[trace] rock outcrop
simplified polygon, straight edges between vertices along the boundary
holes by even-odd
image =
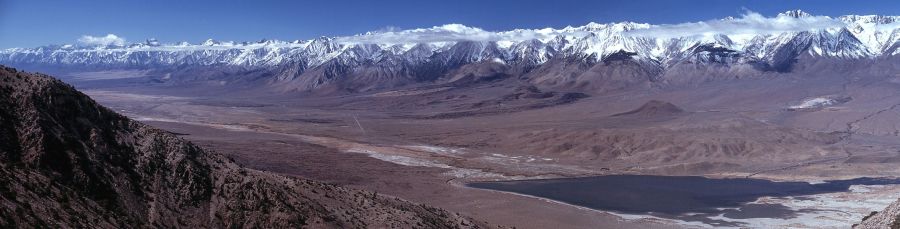
[[[224,156],[205,150],[169,133],[126,118],[98,104],[69,85],[46,75],[26,73],[0,66],[0,228],[206,228],[293,228],[300,227],[323,228],[485,228],[483,223],[443,210],[365,191],[350,189],[308,180],[296,179],[240,167]]]
[[[886,228],[895,229],[900,228],[900,207],[900,200],[893,203],[887,207],[883,210],[878,212],[874,212],[870,215],[864,218],[860,224],[854,225],[853,229],[888,229]]]

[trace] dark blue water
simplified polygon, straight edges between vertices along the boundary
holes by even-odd
[[[685,213],[708,213],[703,215],[712,216],[722,214],[730,218],[780,218],[791,217],[794,212],[786,207],[775,204],[746,204],[762,197],[788,197],[848,191],[851,185],[871,185],[900,184],[900,179],[874,178],[860,178],[848,180],[834,180],[823,183],[812,184],[805,182],[776,182],[767,180],[742,178],[728,179],[716,179],[694,176],[611,175],[594,177],[470,183],[470,187],[512,192],[545,198],[594,209],[633,214],[648,214],[672,218],[683,218]],[[737,210],[717,210],[720,208],[740,208]]]

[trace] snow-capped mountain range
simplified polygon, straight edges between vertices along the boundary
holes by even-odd
[[[477,28],[454,24],[422,29],[368,33],[345,37],[322,37],[310,40],[283,41],[263,40],[256,42],[222,42],[210,39],[199,44],[181,43],[163,44],[153,39],[138,43],[101,45],[55,45],[33,48],[16,48],[0,51],[0,63],[10,65],[38,65],[67,67],[146,68],[180,66],[229,66],[247,69],[260,68],[291,68],[293,76],[285,77],[283,73],[280,79],[293,79],[312,69],[321,69],[329,79],[355,71],[359,68],[376,68],[384,74],[399,74],[412,75],[423,68],[452,68],[471,63],[488,62],[512,66],[536,67],[554,59],[574,59],[594,63],[622,54],[633,59],[665,68],[678,63],[749,63],[777,70],[785,63],[802,55],[820,57],[858,59],[900,55],[900,16],[850,15],[837,17],[815,16],[798,10],[785,12],[773,17],[764,17],[751,12],[741,17],[671,25],[656,25],[628,22],[600,24],[592,23],[577,27],[534,29],[521,29],[498,32],[490,32]]]

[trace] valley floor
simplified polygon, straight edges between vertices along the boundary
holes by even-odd
[[[880,111],[895,101],[872,102],[853,109],[837,106],[809,112],[788,111],[767,105],[750,103],[733,106],[736,97],[687,104],[691,99],[708,95],[676,91],[654,94],[610,94],[585,98],[573,103],[548,104],[544,101],[509,101],[483,104],[516,89],[506,83],[477,96],[459,97],[467,92],[447,89],[326,98],[223,98],[144,88],[99,88],[83,90],[100,103],[132,118],[175,133],[195,143],[233,157],[239,163],[248,167],[370,190],[452,210],[494,223],[522,228],[670,228],[710,226],[697,221],[687,222],[656,217],[615,214],[527,196],[464,187],[465,182],[590,176],[613,174],[694,175],[710,177],[747,177],[786,181],[816,181],[863,177],[887,177],[900,175],[900,142],[882,133],[891,131],[884,124],[896,119]],[[822,210],[777,222],[777,226],[821,227],[855,223],[871,211],[879,210],[898,197],[900,186],[856,187],[859,192],[832,194],[792,199],[759,199],[758,203],[778,203],[786,206]],[[648,101],[661,99],[683,105],[684,111],[656,106],[630,112]],[[865,205],[835,213],[847,204],[867,200]],[[784,99],[783,108],[804,101]],[[747,91],[744,96],[758,96],[767,93]],[[765,225],[746,218],[747,225]],[[815,221],[829,224],[807,224]]]

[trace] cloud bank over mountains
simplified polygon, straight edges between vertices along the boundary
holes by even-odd
[[[741,35],[752,34],[756,35],[828,29],[833,28],[840,28],[846,26],[845,22],[826,16],[817,16],[805,15],[801,12],[796,15],[781,14],[775,17],[765,17],[758,13],[748,11],[739,18],[730,18],[697,22],[675,24],[653,25],[648,28],[629,31],[625,33],[634,36],[642,36],[658,38],[666,38],[700,36],[720,34],[729,35]]]
[[[122,46],[126,44],[126,40],[125,39],[114,34],[108,34],[105,36],[96,36],[84,35],[80,37],[77,41],[81,44],[91,46],[108,46],[113,45],[118,46]]]
[[[510,31],[498,32],[487,31],[480,28],[467,26],[460,24],[449,24],[435,27],[397,31],[377,32],[372,32],[360,35],[336,38],[339,43],[362,44],[370,44],[419,43],[446,42],[469,41],[519,41],[535,39],[543,40],[552,38],[559,35],[585,36],[588,32],[582,31],[565,31],[548,28],[535,30],[531,30],[519,29]]]
[[[802,31],[819,30],[842,27],[846,24],[839,20],[827,16],[793,15],[783,14],[773,17],[766,17],[758,13],[749,11],[738,18],[732,18],[675,24],[654,25],[628,22],[621,22],[626,26],[621,28],[625,35],[632,36],[666,39],[670,38],[700,36],[708,36],[717,34],[734,35],[754,34],[755,35]],[[617,24],[597,24],[593,23],[586,26],[578,27],[568,27],[561,29],[548,28],[533,30],[520,29],[500,32],[494,32],[458,24],[451,24],[429,28],[397,31],[375,32],[354,36],[337,38],[338,42],[349,43],[372,43],[377,44],[410,43],[448,42],[463,41],[512,41],[516,42],[535,39],[544,41],[560,35],[580,37],[587,35],[592,26],[605,26]]]
[[[667,24],[655,25],[631,22],[611,23],[603,24],[593,23],[583,26],[576,27],[532,29],[518,29],[507,31],[488,31],[480,28],[457,24],[449,24],[427,28],[422,28],[402,30],[392,27],[362,34],[350,36],[335,37],[333,41],[343,44],[406,44],[469,41],[495,41],[518,42],[535,39],[545,42],[560,36],[581,37],[589,36],[593,32],[603,29],[610,31],[618,31],[624,36],[664,39],[683,37],[712,36],[719,34],[731,36],[740,35],[759,35],[789,32],[820,30],[845,27],[845,23],[838,19],[826,16],[813,16],[800,11],[791,11],[772,17],[766,17],[756,12],[748,11],[739,17],[674,24]],[[104,36],[95,36],[85,35],[77,40],[79,44],[87,46],[123,46],[128,44],[125,39],[114,34],[108,34]],[[878,26],[877,29],[891,30],[900,27],[900,22]],[[221,44],[240,44],[236,42],[224,42]],[[179,46],[185,46],[183,41]]]

